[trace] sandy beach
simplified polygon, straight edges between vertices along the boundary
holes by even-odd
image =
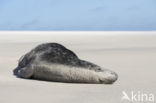
[[[0,95],[0,103],[133,103],[130,101],[120,99],[123,97],[122,90],[129,94],[131,91],[145,93],[153,93],[156,97],[156,77],[155,79],[156,71],[156,32],[0,32]],[[75,52],[79,57],[81,59],[87,60],[95,63],[101,66],[112,70],[118,73],[119,79],[115,83],[111,85],[101,84],[83,84],[65,83],[51,82],[35,80],[31,80],[21,79],[14,76],[12,71],[17,65],[19,58],[37,45],[46,42],[55,42],[60,43]],[[144,103],[150,103],[149,101]]]

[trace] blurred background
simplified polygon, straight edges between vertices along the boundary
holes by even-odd
[[[156,1],[154,0],[0,0],[0,30],[6,31],[10,30],[14,30],[19,31],[21,30],[40,31],[152,31],[156,30]]]

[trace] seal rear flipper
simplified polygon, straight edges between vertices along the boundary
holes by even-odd
[[[26,67],[22,68],[17,71],[17,76],[22,78],[26,78],[27,79],[32,77],[33,73],[33,68],[32,70],[31,66]]]

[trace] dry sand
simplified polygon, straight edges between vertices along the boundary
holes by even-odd
[[[0,103],[130,103],[125,100],[121,101],[122,91],[129,93],[132,91],[136,92],[139,91],[142,93],[151,93],[156,94],[156,32],[0,32]],[[45,42],[56,42],[60,43],[64,45],[68,48],[74,51],[79,57],[79,58],[93,62],[99,65],[117,72],[120,78],[112,85],[98,84],[82,84],[62,83],[41,81],[33,80],[29,80],[17,78],[13,75],[12,70],[17,66],[18,60],[21,56],[33,48],[37,45]]]

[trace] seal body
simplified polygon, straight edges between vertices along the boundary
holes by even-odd
[[[101,83],[110,84],[116,81],[118,77],[116,73],[107,69],[102,68],[99,66],[93,63],[83,60],[79,59],[77,55],[75,53],[61,45],[57,43],[44,43],[46,44],[42,44],[33,49],[29,52],[20,58],[17,68],[14,70],[14,74],[18,77],[29,79],[29,78],[42,80],[51,81],[61,82],[78,83]]]

